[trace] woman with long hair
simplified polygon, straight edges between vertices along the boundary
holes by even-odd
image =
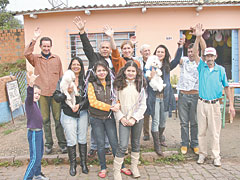
[[[105,131],[108,137],[112,150],[114,156],[115,156],[118,143],[117,135],[116,124],[113,114],[114,111],[118,111],[119,107],[119,103],[115,103],[113,90],[111,76],[107,63],[103,61],[96,62],[92,71],[90,71],[90,74],[88,86],[88,97],[90,106],[89,107],[90,122],[91,124],[93,133],[96,138],[97,142],[97,151],[98,157],[100,162],[101,170],[98,174],[99,177],[104,178],[106,177],[107,170],[106,169],[105,146],[104,148],[105,142]]]
[[[121,173],[121,166],[124,160],[125,153],[128,147],[129,136],[131,135],[130,139],[131,141],[131,172],[134,178],[140,177],[139,171],[137,167],[139,161],[140,153],[139,155],[140,149],[140,139],[143,123],[143,119],[146,108],[146,95],[145,91],[146,83],[141,71],[136,63],[132,61],[128,61],[125,66],[121,68],[114,82],[114,88],[116,89],[117,99],[120,103],[120,110],[114,113],[117,121],[119,121],[119,144],[116,155],[114,161],[114,180],[122,180]]]
[[[77,167],[76,158],[76,145],[78,142],[80,159],[80,164],[82,168],[82,173],[88,174],[88,168],[86,164],[87,156],[87,139],[88,117],[88,102],[86,94],[84,92],[84,66],[82,61],[79,57],[74,57],[71,61],[69,65],[68,69],[73,71],[75,75],[75,84],[79,92],[80,96],[76,96],[76,105],[72,108],[65,103],[66,98],[65,94],[61,93],[60,86],[61,78],[58,83],[57,88],[54,94],[54,98],[58,103],[61,102],[61,107],[62,111],[60,120],[63,127],[67,142],[67,146],[69,159],[70,163],[70,168],[69,172],[71,176],[76,176],[76,165]],[[73,91],[71,88],[67,91]]]
[[[163,83],[167,85],[166,86],[161,92],[155,91],[154,91],[150,85],[148,86],[147,90],[148,94],[147,103],[147,111],[146,113],[151,115],[152,117],[152,126],[151,130],[153,138],[154,144],[154,149],[157,154],[163,156],[161,146],[166,146],[165,140],[165,136],[163,134],[165,127],[167,115],[168,115],[168,113],[170,118],[172,114],[172,111],[176,109],[176,103],[172,87],[170,83],[170,71],[174,69],[179,63],[182,55],[182,49],[184,42],[185,38],[181,38],[179,42],[178,43],[179,46],[176,53],[175,57],[171,62],[170,59],[171,59],[170,54],[166,46],[164,45],[160,45],[155,49],[154,53],[162,63],[162,68],[161,68],[163,76]],[[148,82],[150,82],[151,78],[155,75],[156,71],[152,68],[151,76],[152,77],[148,78]]]

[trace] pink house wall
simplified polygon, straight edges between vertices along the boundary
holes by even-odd
[[[240,29],[240,25],[239,21],[240,17],[240,7],[203,7],[198,16],[194,7],[190,7],[188,8],[157,8],[147,9],[146,13],[142,13],[140,8],[136,9],[114,10],[98,10],[92,11],[90,16],[85,15],[84,11],[76,12],[51,13],[39,14],[37,19],[33,19],[26,15],[24,16],[25,42],[28,44],[32,38],[34,29],[38,26],[42,29],[42,36],[48,36],[52,38],[53,44],[52,52],[60,56],[63,64],[64,70],[66,69],[70,59],[70,41],[69,34],[78,32],[75,26],[72,22],[75,16],[80,16],[87,21],[86,27],[86,31],[91,33],[98,32],[102,32],[103,25],[107,24],[111,25],[116,32],[127,31],[135,31],[138,42],[138,52],[140,46],[145,43],[150,44],[152,52],[153,52],[156,46],[160,44],[164,44],[168,47],[172,57],[173,57],[177,48],[177,42],[180,36],[180,30],[185,30],[197,23],[202,23],[206,29]],[[36,53],[40,52],[38,45],[35,49]],[[177,69],[171,74],[179,74]],[[170,36],[170,40],[165,39]]]

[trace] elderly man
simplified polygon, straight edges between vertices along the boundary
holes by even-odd
[[[35,75],[39,75],[39,77],[36,81],[36,85],[38,85],[41,89],[41,96],[39,102],[41,112],[43,119],[43,124],[45,136],[45,152],[49,155],[52,151],[53,141],[52,136],[50,116],[50,109],[52,110],[53,118],[54,118],[56,135],[58,140],[58,144],[60,147],[63,154],[67,152],[65,136],[64,135],[63,129],[60,122],[60,104],[55,101],[53,97],[53,94],[56,88],[57,83],[59,79],[63,74],[61,61],[58,56],[51,53],[52,44],[52,40],[48,37],[44,37],[40,39],[41,54],[33,54],[35,44],[37,40],[41,35],[41,31],[38,27],[34,32],[34,36],[31,42],[25,49],[24,55],[28,61],[35,69],[34,71]]]
[[[209,131],[210,146],[210,150],[214,159],[213,164],[218,167],[221,166],[220,147],[220,134],[222,121],[221,120],[221,115],[219,99],[222,95],[223,87],[227,97],[229,100],[229,114],[230,112],[233,118],[235,115],[235,111],[231,97],[230,89],[227,80],[225,69],[221,66],[216,64],[215,61],[217,57],[216,51],[214,47],[209,47],[204,50],[204,61],[200,58],[195,58],[196,63],[198,64],[199,80],[199,97],[197,110],[198,126],[199,153],[199,157],[197,161],[198,164],[203,164],[207,155],[207,131]],[[196,38],[193,50],[195,57],[197,57],[199,43],[204,32],[201,24],[197,24],[195,28],[196,32]]]
[[[92,45],[91,45],[86,33],[85,32],[85,27],[86,21],[81,19],[80,15],[79,17],[78,15],[73,21],[79,31],[81,41],[83,45],[83,48],[84,52],[88,59],[89,63],[89,69],[93,67],[96,62],[101,60],[107,62],[111,70],[114,72],[114,70],[110,54],[112,51],[110,44],[110,42],[106,41],[101,42],[100,45],[99,52],[94,52]],[[92,129],[91,131],[91,139],[90,152],[89,150],[88,155],[89,157],[93,157],[96,155],[97,149],[96,139],[93,134]],[[107,155],[111,155],[110,145],[107,137],[105,133],[105,151]]]
[[[136,56],[136,60],[138,60],[141,66],[141,69],[144,70],[145,65],[149,56],[151,55],[150,47],[151,46],[147,44],[143,44],[140,48],[140,52],[141,56],[137,57]],[[144,141],[148,141],[150,140],[149,129],[149,121],[150,115],[149,115],[145,113],[144,115],[144,119],[143,134],[144,134],[143,139]]]

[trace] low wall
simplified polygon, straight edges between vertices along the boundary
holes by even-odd
[[[7,100],[6,83],[12,80],[10,76],[0,77],[0,124],[6,122],[8,122],[12,120],[11,113],[9,106],[8,100]],[[17,117],[17,116],[25,114],[24,113],[22,107],[20,107],[20,108],[14,111],[13,112],[13,118]],[[15,77],[12,79],[16,79]]]

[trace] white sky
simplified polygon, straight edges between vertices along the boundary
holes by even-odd
[[[12,11],[21,11],[32,10],[37,9],[35,10],[47,8],[52,8],[52,7],[49,2],[50,1],[60,1],[58,0],[9,0],[9,3],[7,7],[7,10]],[[99,5],[103,4],[104,5],[111,4],[124,4],[127,2],[125,1],[129,2],[133,0],[59,0],[65,3],[68,1],[68,7],[81,6],[85,5],[86,6],[91,5],[95,5],[95,4]],[[15,16],[22,21],[23,21],[23,17],[21,16]]]

